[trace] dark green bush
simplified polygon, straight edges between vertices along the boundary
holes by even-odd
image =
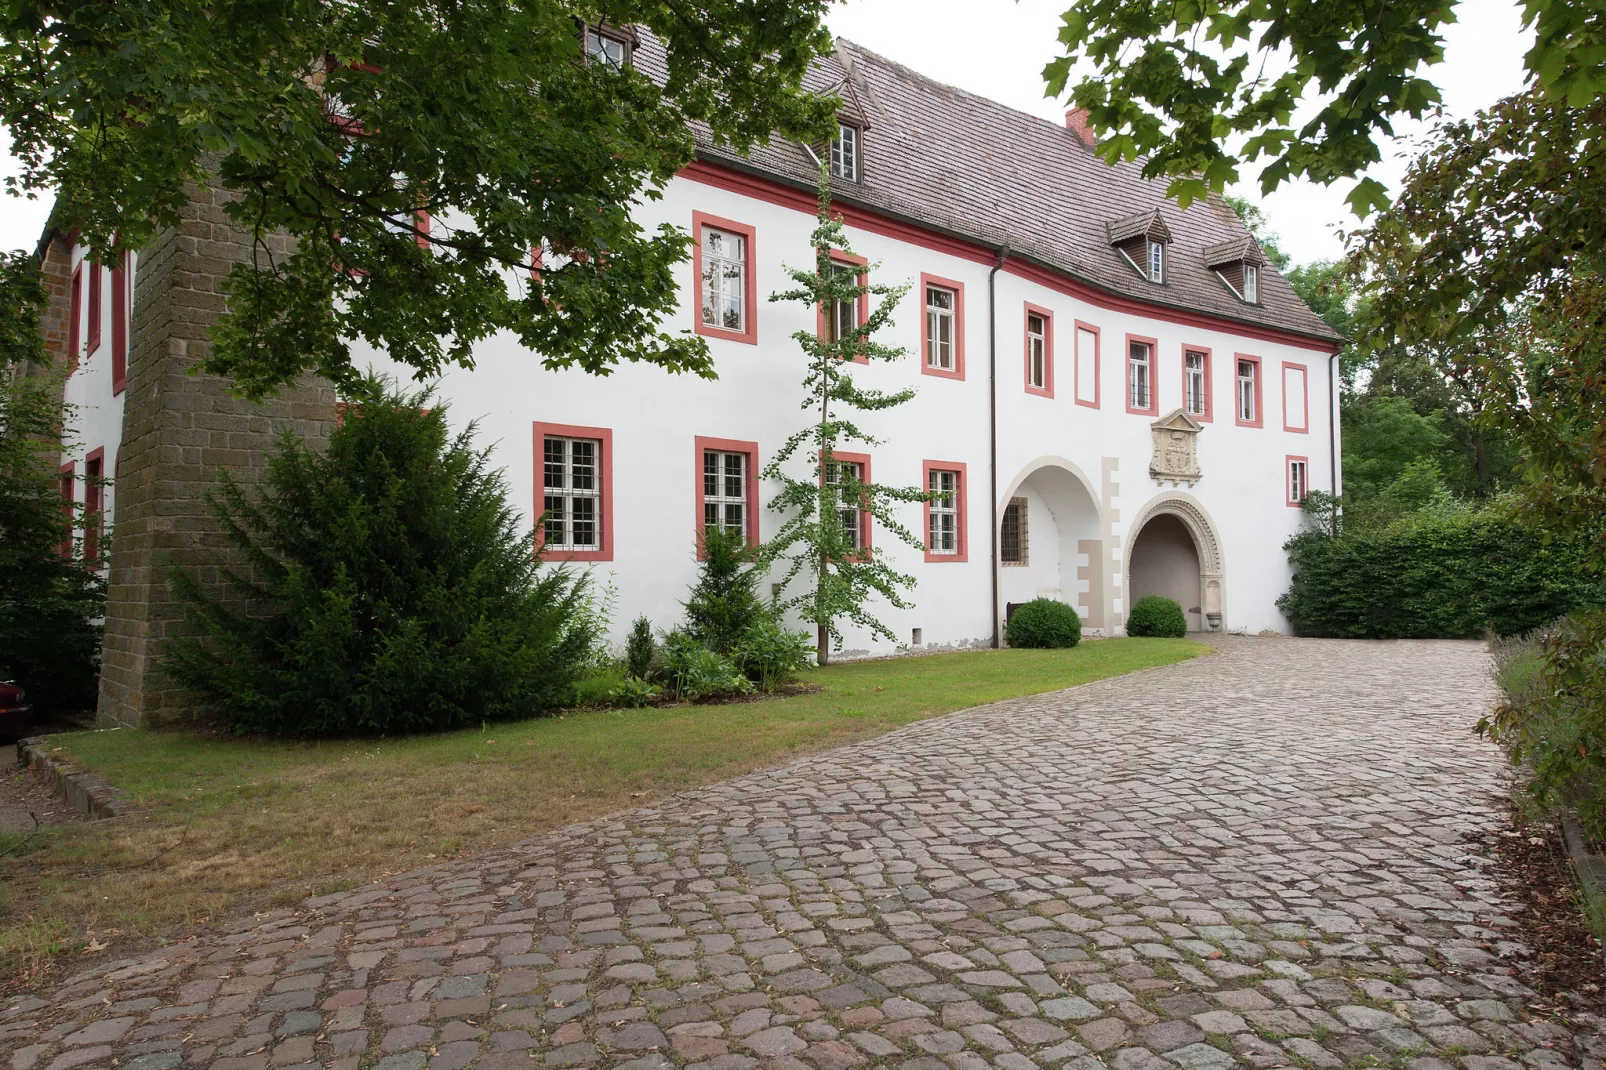
[[[753,552],[741,536],[718,526],[709,526],[702,534],[698,578],[685,605],[687,617],[685,631],[709,649],[727,655],[746,631],[768,613],[757,593],[758,572],[752,565]]]
[[[1277,603],[1299,635],[1362,638],[1477,638],[1488,632],[1510,636],[1535,629],[1577,609],[1606,603],[1606,588],[1584,569],[1581,546],[1559,541],[1548,542],[1497,506],[1478,508],[1450,505],[1422,509],[1384,527],[1345,529],[1336,537],[1323,530],[1302,532],[1285,545],[1295,575],[1290,589]]]
[[[439,730],[537,714],[568,701],[595,648],[597,622],[582,581],[563,570],[540,567],[527,524],[508,504],[503,475],[487,468],[487,451],[474,448],[472,428],[452,437],[442,408],[427,392],[402,396],[378,379],[359,383],[325,453],[309,449],[287,432],[269,457],[267,476],[254,502],[226,474],[211,501],[228,537],[250,560],[252,575],[225,574],[239,601],[221,602],[202,589],[191,574],[175,566],[169,576],[201,636],[169,643],[164,666],[181,684],[199,693],[237,729],[298,736]]]
[[[1186,618],[1179,603],[1172,599],[1155,595],[1149,595],[1138,599],[1131,608],[1126,625],[1127,635],[1137,637],[1166,637],[1179,638],[1186,636],[1187,626]]]
[[[49,303],[36,260],[20,251],[0,254],[0,679],[16,682],[39,713],[80,712],[96,707],[105,588],[98,572],[85,567],[81,557],[62,557],[60,547],[84,521],[81,510],[64,517],[56,469],[71,415],[61,401],[62,372],[49,370],[38,318]]]
[[[1038,598],[1016,608],[1006,627],[1005,637],[1009,646],[1019,648],[1067,648],[1076,646],[1080,642],[1082,629],[1080,617],[1074,608],[1062,602],[1046,598]]]

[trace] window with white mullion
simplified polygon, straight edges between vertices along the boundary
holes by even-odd
[[[1258,266],[1246,264],[1243,270],[1243,300],[1247,303],[1258,303]]]
[[[862,549],[862,505],[857,498],[844,498],[840,488],[847,479],[862,483],[863,467],[860,462],[832,461],[827,465],[826,484],[833,488],[838,517],[843,529],[846,544],[852,551]]]
[[[927,343],[926,362],[928,367],[943,371],[953,371],[956,367],[954,358],[956,295],[953,290],[934,285],[927,285],[925,289],[925,303],[927,322]]]
[[[855,297],[848,300],[833,302],[827,318],[829,341],[835,342],[851,335],[859,326],[859,302]],[[836,280],[856,285],[859,277],[859,268],[840,265],[832,265]]]
[[[1029,385],[1035,389],[1046,389],[1046,344],[1047,336],[1045,317],[1035,314],[1027,314],[1028,371]]]
[[[1148,244],[1148,276],[1151,282],[1162,283],[1164,272],[1164,243],[1152,240]]]
[[[859,133],[856,127],[843,123],[838,123],[838,135],[830,144],[830,168],[832,175],[851,181],[856,181],[857,175],[858,138]]]
[[[600,463],[601,445],[600,440],[549,436],[544,439],[544,472],[545,548],[555,550],[597,550],[601,548],[601,508]]]
[[[1151,407],[1152,385],[1152,356],[1151,347],[1145,343],[1131,342],[1129,349],[1128,374],[1129,395],[1128,399],[1129,407],[1133,409],[1146,410]]]
[[[1200,416],[1206,414],[1206,356],[1203,352],[1189,351],[1184,354],[1185,374],[1185,410],[1189,415]]]
[[[959,511],[958,507],[959,473],[955,471],[934,469],[930,471],[928,489],[930,493],[929,514],[928,549],[935,554],[958,554],[958,525]]]
[[[1255,362],[1240,360],[1237,364],[1237,394],[1238,420],[1251,423],[1257,419],[1256,392],[1256,382],[1258,374],[1258,366]]]
[[[1289,460],[1288,465],[1288,502],[1293,503],[1302,503],[1308,495],[1308,463],[1303,460]]]
[[[702,275],[701,315],[704,324],[738,332],[745,331],[745,293],[747,246],[745,237],[705,226],[701,235]]]
[[[705,528],[717,527],[744,540],[748,538],[747,521],[748,510],[747,473],[749,458],[746,453],[720,450],[705,450],[703,456],[704,522]]]

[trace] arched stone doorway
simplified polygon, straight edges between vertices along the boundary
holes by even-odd
[[[999,588],[1003,608],[1046,596],[1077,608],[1088,628],[1105,628],[1106,571],[1101,510],[1089,480],[1071,462],[1057,457],[1044,457],[1026,465],[1000,501]]]
[[[1196,502],[1180,496],[1168,496],[1152,502],[1141,512],[1128,545],[1126,560],[1126,609],[1145,595],[1158,595],[1174,599],[1182,606],[1190,630],[1221,630],[1225,625],[1224,600],[1224,573],[1219,540],[1208,517]]]

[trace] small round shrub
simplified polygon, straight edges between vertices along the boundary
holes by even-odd
[[[1181,606],[1177,601],[1162,596],[1150,595],[1137,599],[1129,614],[1126,628],[1128,636],[1167,637],[1184,637],[1187,629],[1186,619]]]
[[[1080,617],[1074,608],[1062,602],[1046,598],[1039,598],[1018,607],[1010,618],[1005,635],[1009,646],[1019,648],[1067,648],[1076,646],[1081,640],[1082,625]]]

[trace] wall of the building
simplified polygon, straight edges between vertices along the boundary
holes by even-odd
[[[1153,417],[1126,412],[1124,353],[1127,333],[1156,339],[1157,413],[1163,416],[1181,405],[1183,347],[1210,349],[1213,411],[1197,446],[1204,478],[1189,490],[1219,534],[1224,558],[1226,629],[1285,628],[1274,603],[1291,578],[1281,546],[1300,524],[1300,512],[1285,505],[1285,456],[1309,457],[1312,487],[1327,488],[1325,351],[1104,308],[1006,270],[997,275],[998,508],[1045,457],[1065,458],[1082,473],[1110,534],[1097,562],[1070,556],[1097,573],[1101,605],[1082,609],[1112,632],[1124,615],[1123,555],[1138,513],[1172,492],[1149,477]],[[585,566],[618,590],[617,632],[639,613],[663,627],[675,623],[694,571],[696,436],[757,441],[762,465],[808,417],[799,407],[803,356],[790,334],[815,328],[815,311],[766,299],[787,284],[782,265],[809,265],[812,215],[683,177],[639,211],[645,228],[665,223],[688,228],[696,210],[755,228],[758,344],[709,339],[719,378],[712,382],[629,365],[601,380],[577,371],[547,371],[510,336],[495,337],[478,348],[475,369],[448,372],[440,389],[458,424],[477,418],[484,439],[497,442],[518,509],[533,523],[539,510],[533,422],[603,427],[613,432],[613,560]],[[876,482],[919,484],[924,460],[965,463],[967,561],[933,563],[879,529],[873,538],[895,567],[918,577],[911,610],[878,609],[878,614],[904,643],[918,627],[927,645],[986,643],[992,635],[988,471],[988,259],[969,258],[850,226],[852,248],[875,263],[874,282],[915,283],[884,337],[911,350],[905,361],[860,370],[864,385],[888,389],[914,384],[918,396],[906,406],[860,420],[883,442],[869,450]],[[921,273],[964,284],[964,379],[920,374]],[[1055,389],[1052,399],[1025,391],[1024,318],[1027,301],[1054,313]],[[1074,325],[1078,321],[1100,328],[1098,409],[1075,403]],[[1262,427],[1238,427],[1233,418],[1235,354],[1262,358]],[[1284,431],[1282,362],[1302,363],[1308,370],[1309,432]],[[693,266],[686,264],[684,299],[670,329],[694,329]],[[1052,536],[1042,511],[1033,516],[1030,536],[1034,558]],[[1004,569],[1004,602],[1033,585]],[[848,632],[848,649],[886,649],[861,630]],[[1095,584],[1061,578],[1067,601]],[[773,535],[780,518],[765,509],[760,532]],[[373,367],[406,375],[380,355],[367,353]],[[921,530],[921,507],[910,505],[904,523]]]
[[[88,260],[84,246],[71,248],[69,275],[78,272],[87,295],[91,271],[101,274],[100,330],[98,347],[90,351],[87,344],[90,334],[87,296],[81,301],[78,337],[80,350],[75,368],[64,384],[64,400],[73,407],[73,436],[63,453],[63,463],[75,464],[75,499],[82,503],[88,489],[84,480],[86,456],[98,449],[104,451],[103,513],[108,531],[115,511],[115,466],[121,443],[124,409],[125,391],[113,388],[112,352],[114,303],[111,299],[112,273],[107,267]],[[129,285],[131,294],[138,258],[130,254]]]

